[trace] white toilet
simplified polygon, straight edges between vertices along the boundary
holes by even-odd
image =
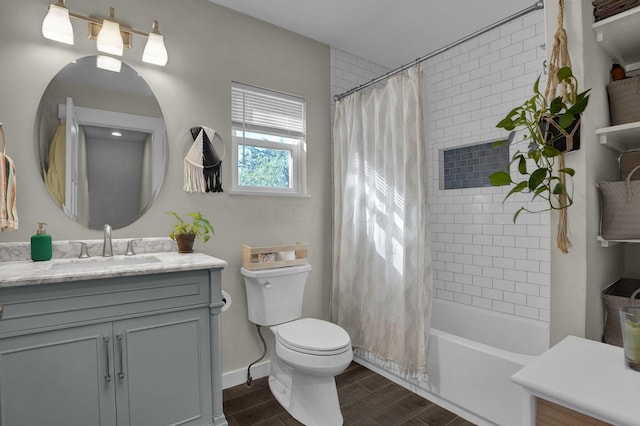
[[[274,336],[271,353],[269,384],[272,393],[282,406],[296,419],[307,426],[325,426],[342,425],[343,419],[340,409],[334,377],[345,370],[353,358],[350,337],[344,329],[330,322],[309,318],[300,319],[305,283],[312,265],[305,264],[289,267],[259,270],[241,269],[246,288],[249,320],[255,324],[269,327]]]

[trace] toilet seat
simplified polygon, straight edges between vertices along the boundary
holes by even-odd
[[[350,338],[346,331],[335,324],[325,321],[312,318],[304,318],[279,325],[276,330],[276,337],[278,342],[289,349],[298,352],[312,355],[329,356],[343,353],[351,349],[351,343]]]

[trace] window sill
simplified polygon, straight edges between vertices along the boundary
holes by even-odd
[[[260,191],[235,191],[233,190],[228,192],[229,195],[238,196],[269,196],[282,197],[303,198],[311,198],[311,194],[289,193],[276,192]]]

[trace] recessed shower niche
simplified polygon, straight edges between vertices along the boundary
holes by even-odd
[[[489,182],[489,175],[497,171],[502,171],[506,169],[509,163],[509,144],[497,144],[493,141],[453,148],[439,150],[440,178],[440,189],[454,189],[484,187],[491,186]]]
[[[147,210],[157,195],[162,183],[166,166],[166,130],[162,112],[153,92],[137,71],[123,63],[119,73],[98,68],[96,56],[88,56],[74,61],[63,68],[52,80],[42,96],[35,125],[37,161],[46,187],[53,199],[69,218],[91,229],[101,229],[106,222],[116,229],[131,224]]]

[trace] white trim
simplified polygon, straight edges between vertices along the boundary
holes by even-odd
[[[228,192],[229,195],[240,196],[272,196],[283,197],[306,198],[311,198],[311,194],[290,193],[261,191],[248,191],[250,190],[236,191],[232,190]]]
[[[242,384],[246,384],[247,378],[247,368],[243,368],[235,370],[229,372],[223,373],[222,381],[223,389],[225,389]],[[251,367],[251,375],[254,380],[268,376],[270,373],[270,361],[266,360]]]

